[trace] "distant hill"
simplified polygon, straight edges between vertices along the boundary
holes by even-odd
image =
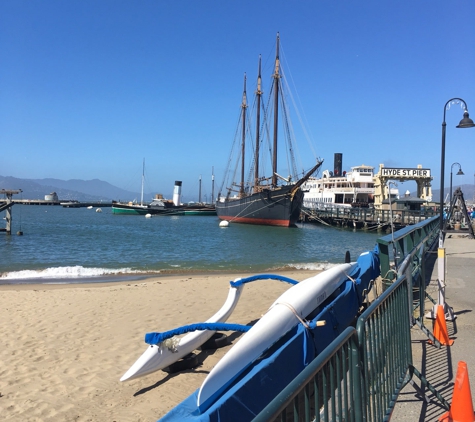
[[[44,199],[45,195],[56,192],[60,200],[97,201],[101,200],[106,201],[117,200],[128,201],[136,199],[140,199],[140,193],[127,191],[114,186],[106,182],[96,179],[87,181],[75,179],[65,181],[58,179],[23,179],[7,176],[0,176],[0,189],[15,190],[22,190],[21,195],[22,199]],[[152,198],[152,194],[144,194],[144,197]]]
[[[9,176],[0,176],[0,189],[22,190],[21,199],[43,199],[46,194],[56,192],[60,200],[97,201],[104,200],[102,201],[120,200],[125,201],[140,200],[140,192],[132,192],[124,190],[99,179],[87,180],[72,179],[67,181],[59,179],[48,178],[44,179],[22,179]],[[464,199],[470,203],[474,202],[475,190],[474,186],[469,184],[459,185],[453,185],[453,192],[459,186],[462,190]],[[439,189],[432,189],[433,201],[438,203],[439,199]],[[446,186],[444,196],[448,197],[450,188]],[[154,194],[148,194],[144,193],[144,198],[152,198]],[[416,196],[415,191],[411,195]]]
[[[457,185],[452,184],[452,193],[459,187],[461,188],[464,198],[466,202],[473,203],[474,201],[475,190],[474,185],[467,184],[461,185],[457,184]],[[432,189],[433,202],[440,202],[440,189]],[[450,190],[450,186],[444,188],[444,198],[448,198]],[[410,196],[416,196],[416,192],[412,192]]]

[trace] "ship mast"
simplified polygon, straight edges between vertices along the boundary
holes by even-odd
[[[258,192],[259,178],[259,157],[260,151],[259,153],[260,137],[260,115],[261,101],[261,97],[263,93],[261,89],[261,55],[259,55],[258,75],[257,84],[256,97],[257,95],[257,102],[256,125],[256,133],[255,156],[255,163],[254,192]]]
[[[199,194],[198,201],[201,205],[201,188],[202,178],[200,173],[199,180]]]
[[[277,33],[276,52],[275,66],[275,70],[273,75],[274,81],[274,125],[273,148],[272,173],[272,187],[277,187],[277,140],[278,118],[278,108],[279,86],[279,82],[280,76],[279,71],[280,67],[279,54],[279,42],[280,40],[279,33]]]
[[[141,190],[141,200],[140,204],[142,207],[143,203],[143,199],[144,185],[144,173],[145,163],[145,159],[143,159],[143,169],[142,173]]]
[[[244,87],[241,107],[242,109],[242,134],[241,157],[242,160],[241,165],[241,178],[239,196],[242,199],[245,195],[244,187],[245,161],[245,148],[246,126],[246,111],[247,107],[246,84],[246,74],[244,74]]]
[[[214,165],[212,168],[212,188],[211,199],[211,203],[214,203],[215,199],[214,198]]]

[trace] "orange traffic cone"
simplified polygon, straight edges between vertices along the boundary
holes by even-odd
[[[446,345],[451,346],[454,342],[454,340],[449,339],[445,318],[444,309],[443,305],[437,305],[437,309],[436,318],[433,324],[433,335],[442,345]]]
[[[467,366],[466,362],[462,361],[459,361],[454,387],[452,399],[452,404],[449,411],[440,417],[438,421],[451,422],[474,422],[475,418],[468,375]]]

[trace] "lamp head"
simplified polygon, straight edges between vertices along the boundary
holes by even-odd
[[[460,167],[459,170],[456,175],[464,175],[464,173]]]
[[[469,114],[468,111],[464,111],[463,118],[460,122],[459,125],[455,126],[458,128],[468,128],[475,127],[475,124],[472,119],[469,118]]]

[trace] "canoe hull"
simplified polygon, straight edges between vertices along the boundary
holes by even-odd
[[[244,370],[256,360],[286,333],[305,319],[341,285],[348,278],[348,274],[352,271],[356,263],[339,265],[303,281],[289,289],[276,300],[269,310],[236,344],[217,364],[208,375],[198,392],[197,403],[198,408],[204,409]]]

